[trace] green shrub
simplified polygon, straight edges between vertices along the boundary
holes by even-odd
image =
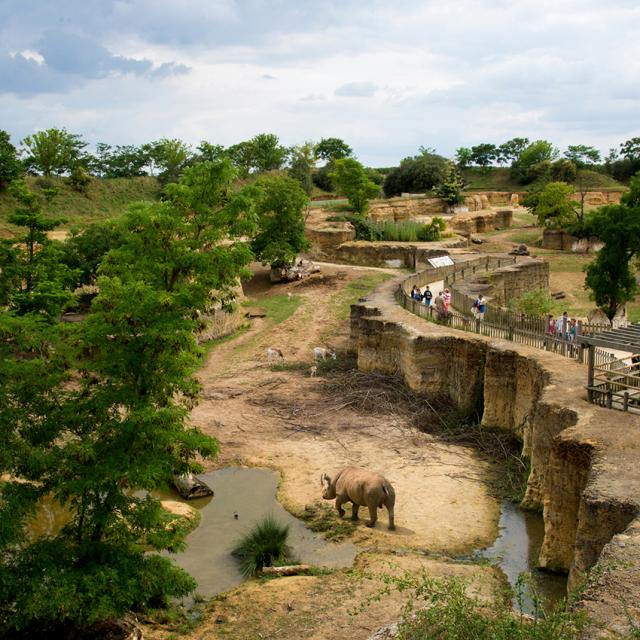
[[[528,292],[516,299],[509,301],[508,306],[510,310],[516,311],[528,315],[537,316],[544,315],[550,312],[553,307],[553,300],[548,291],[541,289],[537,289]]]
[[[255,525],[236,545],[231,554],[240,560],[240,569],[243,575],[248,576],[255,574],[266,566],[271,566],[275,563],[281,563],[291,559],[290,550],[287,544],[287,540],[289,532],[289,526],[278,523],[273,516],[269,515]]]
[[[442,218],[434,217],[429,224],[423,224],[411,221],[396,222],[390,221],[377,222],[359,215],[342,215],[326,218],[330,221],[347,221],[354,225],[356,233],[356,240],[377,241],[425,242],[439,240],[446,225]]]
[[[384,593],[389,593],[392,588],[410,594],[408,603],[405,607],[400,625],[398,639],[406,640],[579,640],[587,627],[588,620],[584,612],[565,611],[564,604],[544,613],[536,606],[533,617],[520,615],[512,610],[512,603],[509,590],[495,588],[492,600],[485,600],[468,593],[468,583],[456,577],[434,578],[423,572],[407,572],[400,577],[382,576],[382,580],[387,585],[372,601]],[[516,599],[522,603],[527,582],[525,578],[519,580],[516,586]],[[540,601],[534,596],[534,605]]]

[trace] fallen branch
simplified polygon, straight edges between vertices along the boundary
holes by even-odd
[[[285,576],[296,575],[308,572],[311,567],[307,564],[300,564],[296,565],[291,565],[275,567],[265,567],[261,570],[263,575],[278,576]]]

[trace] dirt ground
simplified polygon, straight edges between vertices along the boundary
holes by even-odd
[[[489,494],[486,481],[493,470],[469,448],[444,443],[414,427],[411,417],[395,411],[358,411],[340,390],[327,391],[332,375],[331,369],[321,376],[310,376],[313,346],[325,345],[337,350],[340,358],[345,358],[349,325],[344,313],[349,296],[360,295],[357,285],[373,271],[356,267],[322,265],[322,272],[303,282],[271,287],[263,270],[245,288],[245,295],[258,306],[265,296],[288,294],[301,297],[301,304],[292,315],[276,326],[267,318],[255,318],[247,331],[214,347],[200,373],[204,398],[192,412],[192,422],[219,440],[221,452],[210,468],[243,465],[269,467],[280,472],[279,500],[295,514],[321,500],[319,477],[350,463],[384,473],[396,489],[396,532],[387,531],[387,511],[381,511],[375,530],[364,527],[364,512],[351,538],[362,552],[355,563],[359,569],[385,571],[389,560],[411,568],[423,563],[429,573],[464,575],[490,573],[488,569],[454,560],[457,555],[491,544],[497,534],[498,504]],[[400,602],[398,597],[385,599],[358,617],[348,614],[374,587],[355,577],[360,571],[344,570],[326,575],[282,578],[266,582],[252,580],[210,603],[204,622],[188,637],[200,640],[218,638],[343,638],[347,627],[352,639],[367,638],[378,626],[398,620]],[[274,367],[267,363],[266,349],[270,346],[283,350],[286,367]],[[148,638],[172,638],[167,628],[158,627],[145,630]]]

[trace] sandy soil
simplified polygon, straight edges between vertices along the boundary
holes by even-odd
[[[379,570],[390,557],[405,563],[426,562],[431,574],[487,572],[481,568],[454,561],[449,558],[492,543],[497,531],[498,505],[488,492],[485,481],[492,470],[468,448],[445,444],[415,428],[410,417],[393,412],[358,413],[337,393],[327,393],[327,378],[309,376],[313,346],[329,344],[334,350],[347,348],[348,320],[336,318],[337,301],[344,299],[345,288],[363,275],[364,269],[323,265],[323,273],[303,282],[271,288],[263,271],[244,289],[249,298],[290,292],[303,298],[303,303],[293,315],[275,327],[266,319],[255,319],[249,331],[214,348],[200,374],[205,398],[192,412],[192,422],[220,440],[221,451],[212,468],[243,464],[270,467],[282,473],[278,499],[294,513],[320,500],[319,475],[350,463],[383,472],[396,488],[396,532],[387,531],[386,511],[381,511],[376,529],[367,529],[362,518],[351,539],[365,552],[358,560],[358,565]],[[346,625],[352,638],[366,638],[376,626],[397,620],[399,599],[375,605],[376,618],[351,616],[346,612],[358,603],[369,586],[355,585],[347,570],[326,576],[292,577],[264,583],[251,581],[213,603],[206,623],[193,633],[192,638],[343,638]],[[301,368],[275,372],[265,360],[268,345],[282,349],[287,362],[305,363]],[[168,638],[166,630],[156,629],[148,637]],[[303,632],[296,622],[303,618],[310,627]],[[435,552],[438,559],[424,557]]]

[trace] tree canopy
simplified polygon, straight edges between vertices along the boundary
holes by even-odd
[[[10,141],[10,135],[5,131],[0,129],[0,191],[7,187],[9,183],[18,178],[23,172],[24,168],[18,157],[17,151],[15,147]]]
[[[266,264],[270,264],[273,268],[291,265],[297,257],[298,253],[310,245],[305,237],[304,218],[304,211],[309,199],[297,181],[289,177],[275,176],[264,176],[242,192],[247,199],[248,205],[253,208],[257,217],[258,231],[251,244],[255,257]]]
[[[26,153],[25,163],[28,168],[41,172],[44,176],[59,175],[71,172],[75,165],[84,159],[84,148],[89,144],[82,140],[81,135],[69,133],[64,129],[51,128],[36,133],[23,139],[22,144]]]
[[[199,354],[195,338],[197,312],[217,303],[228,303],[251,254],[241,236],[255,233],[255,212],[229,193],[234,171],[228,159],[218,163],[205,162],[186,170],[178,184],[167,186],[164,202],[134,204],[117,224],[121,232],[97,267],[99,292],[85,321],[67,326],[41,313],[0,309],[0,436],[4,444],[0,453],[0,549],[0,634],[25,628],[55,635],[56,625],[91,623],[190,592],[196,583],[167,558],[147,551],[180,550],[187,530],[163,509],[151,492],[168,485],[174,475],[202,469],[197,461],[216,455],[218,443],[185,421],[200,388],[192,373]],[[52,501],[67,513],[67,525],[45,537],[26,537],[25,530],[42,500]],[[30,234],[42,244],[45,229],[39,223]],[[6,288],[10,271],[0,269],[0,284]],[[24,214],[26,223],[38,213],[28,210]],[[33,256],[45,253],[46,245]]]
[[[405,158],[398,167],[393,169],[387,174],[383,186],[384,193],[388,197],[397,196],[404,192],[417,193],[424,193],[430,190],[442,181],[446,164],[446,160],[441,156],[430,153],[423,153],[416,156]]]
[[[360,214],[365,212],[368,207],[369,200],[378,196],[380,191],[379,186],[369,179],[363,166],[356,160],[352,158],[344,158],[334,162],[334,171],[329,175],[338,192],[346,197],[354,211]]]

